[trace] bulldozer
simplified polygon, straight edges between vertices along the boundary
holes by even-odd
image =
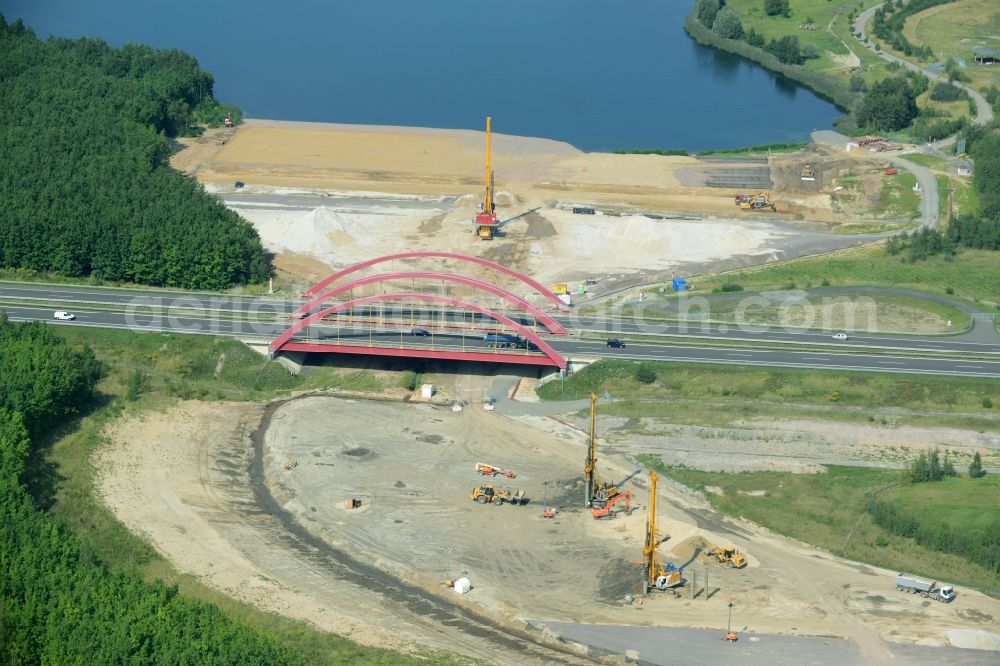
[[[807,164],[802,167],[800,177],[801,181],[816,181],[814,166],[810,164]]]
[[[747,566],[747,561],[744,555],[738,552],[735,546],[730,545],[725,547],[715,546],[708,549],[705,553],[706,557],[713,558],[720,564],[725,564],[730,568],[734,568],[739,569]]]
[[[481,504],[486,504],[491,503],[498,506],[507,503],[513,506],[526,503],[525,491],[522,489],[514,490],[509,487],[501,488],[495,488],[493,484],[483,484],[474,488],[471,494],[471,499]]]

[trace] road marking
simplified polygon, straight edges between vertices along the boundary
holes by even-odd
[[[728,357],[729,356],[751,356],[754,354],[746,353],[727,352]]]
[[[829,358],[813,357],[802,357],[802,360],[807,361],[814,361],[829,362]]]
[[[980,365],[958,365],[955,367],[963,369],[981,369],[984,367]]]
[[[880,364],[887,364],[900,365],[904,365],[904,363],[902,362],[890,361],[878,360],[880,361],[876,361]]]

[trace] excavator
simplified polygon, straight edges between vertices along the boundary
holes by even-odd
[[[596,468],[597,459],[596,442],[596,405],[597,397],[594,392],[590,392],[590,441],[584,469],[585,473],[585,503],[587,507],[600,509],[619,494],[618,487],[601,480]]]
[[[591,512],[594,519],[599,519],[603,517],[613,518],[616,514],[612,510],[615,505],[620,502],[624,502],[625,506],[624,511],[627,515],[631,514],[631,510],[632,492],[626,491],[615,495],[600,507],[594,506],[591,507]]]
[[[480,210],[475,217],[475,232],[481,240],[492,240],[498,227],[498,220],[495,210],[493,197],[494,189],[494,176],[491,164],[491,117],[487,116],[486,121],[486,161],[485,184],[485,197]]]
[[[649,513],[645,543],[643,550],[643,594],[647,593],[652,589],[671,592],[676,596],[676,589],[683,584],[682,571],[670,563],[665,566],[657,553],[659,542],[656,531],[656,503],[658,475],[652,470],[648,470],[649,477],[651,483]]]

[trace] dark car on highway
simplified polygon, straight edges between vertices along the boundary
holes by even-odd
[[[625,348],[625,343],[623,340],[616,338],[608,338],[607,341],[607,346],[615,348]]]
[[[422,328],[412,328],[410,334],[414,336],[429,336],[430,332],[426,329]]]

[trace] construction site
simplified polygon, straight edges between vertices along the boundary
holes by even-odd
[[[119,520],[152,544],[177,570],[237,599],[364,643],[408,651],[419,645],[496,663],[668,663],[663,645],[684,653],[687,663],[717,662],[722,646],[752,663],[982,662],[984,651],[1000,649],[995,627],[1000,601],[966,588],[952,604],[899,593],[898,572],[853,562],[713,510],[704,496],[638,464],[635,451],[653,451],[680,465],[690,453],[624,433],[602,432],[602,398],[542,404],[533,391],[537,378],[505,373],[485,360],[433,374],[437,383],[367,395],[304,394],[268,403],[180,402],[163,411],[117,420],[97,463],[101,497]],[[493,134],[490,118],[485,133],[260,122],[207,134],[174,157],[174,167],[189,172],[255,225],[279,268],[281,285],[304,298],[281,342],[336,313],[320,292],[345,267],[429,251],[491,261],[550,285],[557,304],[662,277],[813,254],[869,241],[878,235],[833,233],[840,221],[830,202],[834,183],[846,173],[885,168],[869,155],[814,148],[801,154],[741,161],[582,153],[563,143]],[[365,277],[327,293],[358,303],[399,296],[426,303],[458,299],[413,288],[400,296],[378,283],[383,293],[354,300]],[[483,349],[539,352],[530,340],[498,332],[482,336]],[[386,273],[375,280],[441,279],[438,273]],[[465,277],[465,283],[499,292],[496,286]],[[420,341],[431,332],[415,326],[408,334]]]
[[[866,227],[884,234],[886,224],[914,224],[912,217],[885,217],[875,207],[888,181],[881,155],[862,148],[812,146],[799,152],[750,157],[687,157],[652,155],[584,153],[565,143],[497,133],[494,121],[490,141],[484,132],[251,120],[235,129],[210,130],[200,138],[182,140],[186,147],[172,158],[173,167],[191,174],[256,226],[284,281],[300,287],[336,269],[375,256],[415,250],[438,250],[477,254],[548,282],[570,282],[595,276],[602,283],[594,292],[665,279],[676,273],[696,274],[839,249],[871,241]],[[844,224],[852,233],[835,233]]]

